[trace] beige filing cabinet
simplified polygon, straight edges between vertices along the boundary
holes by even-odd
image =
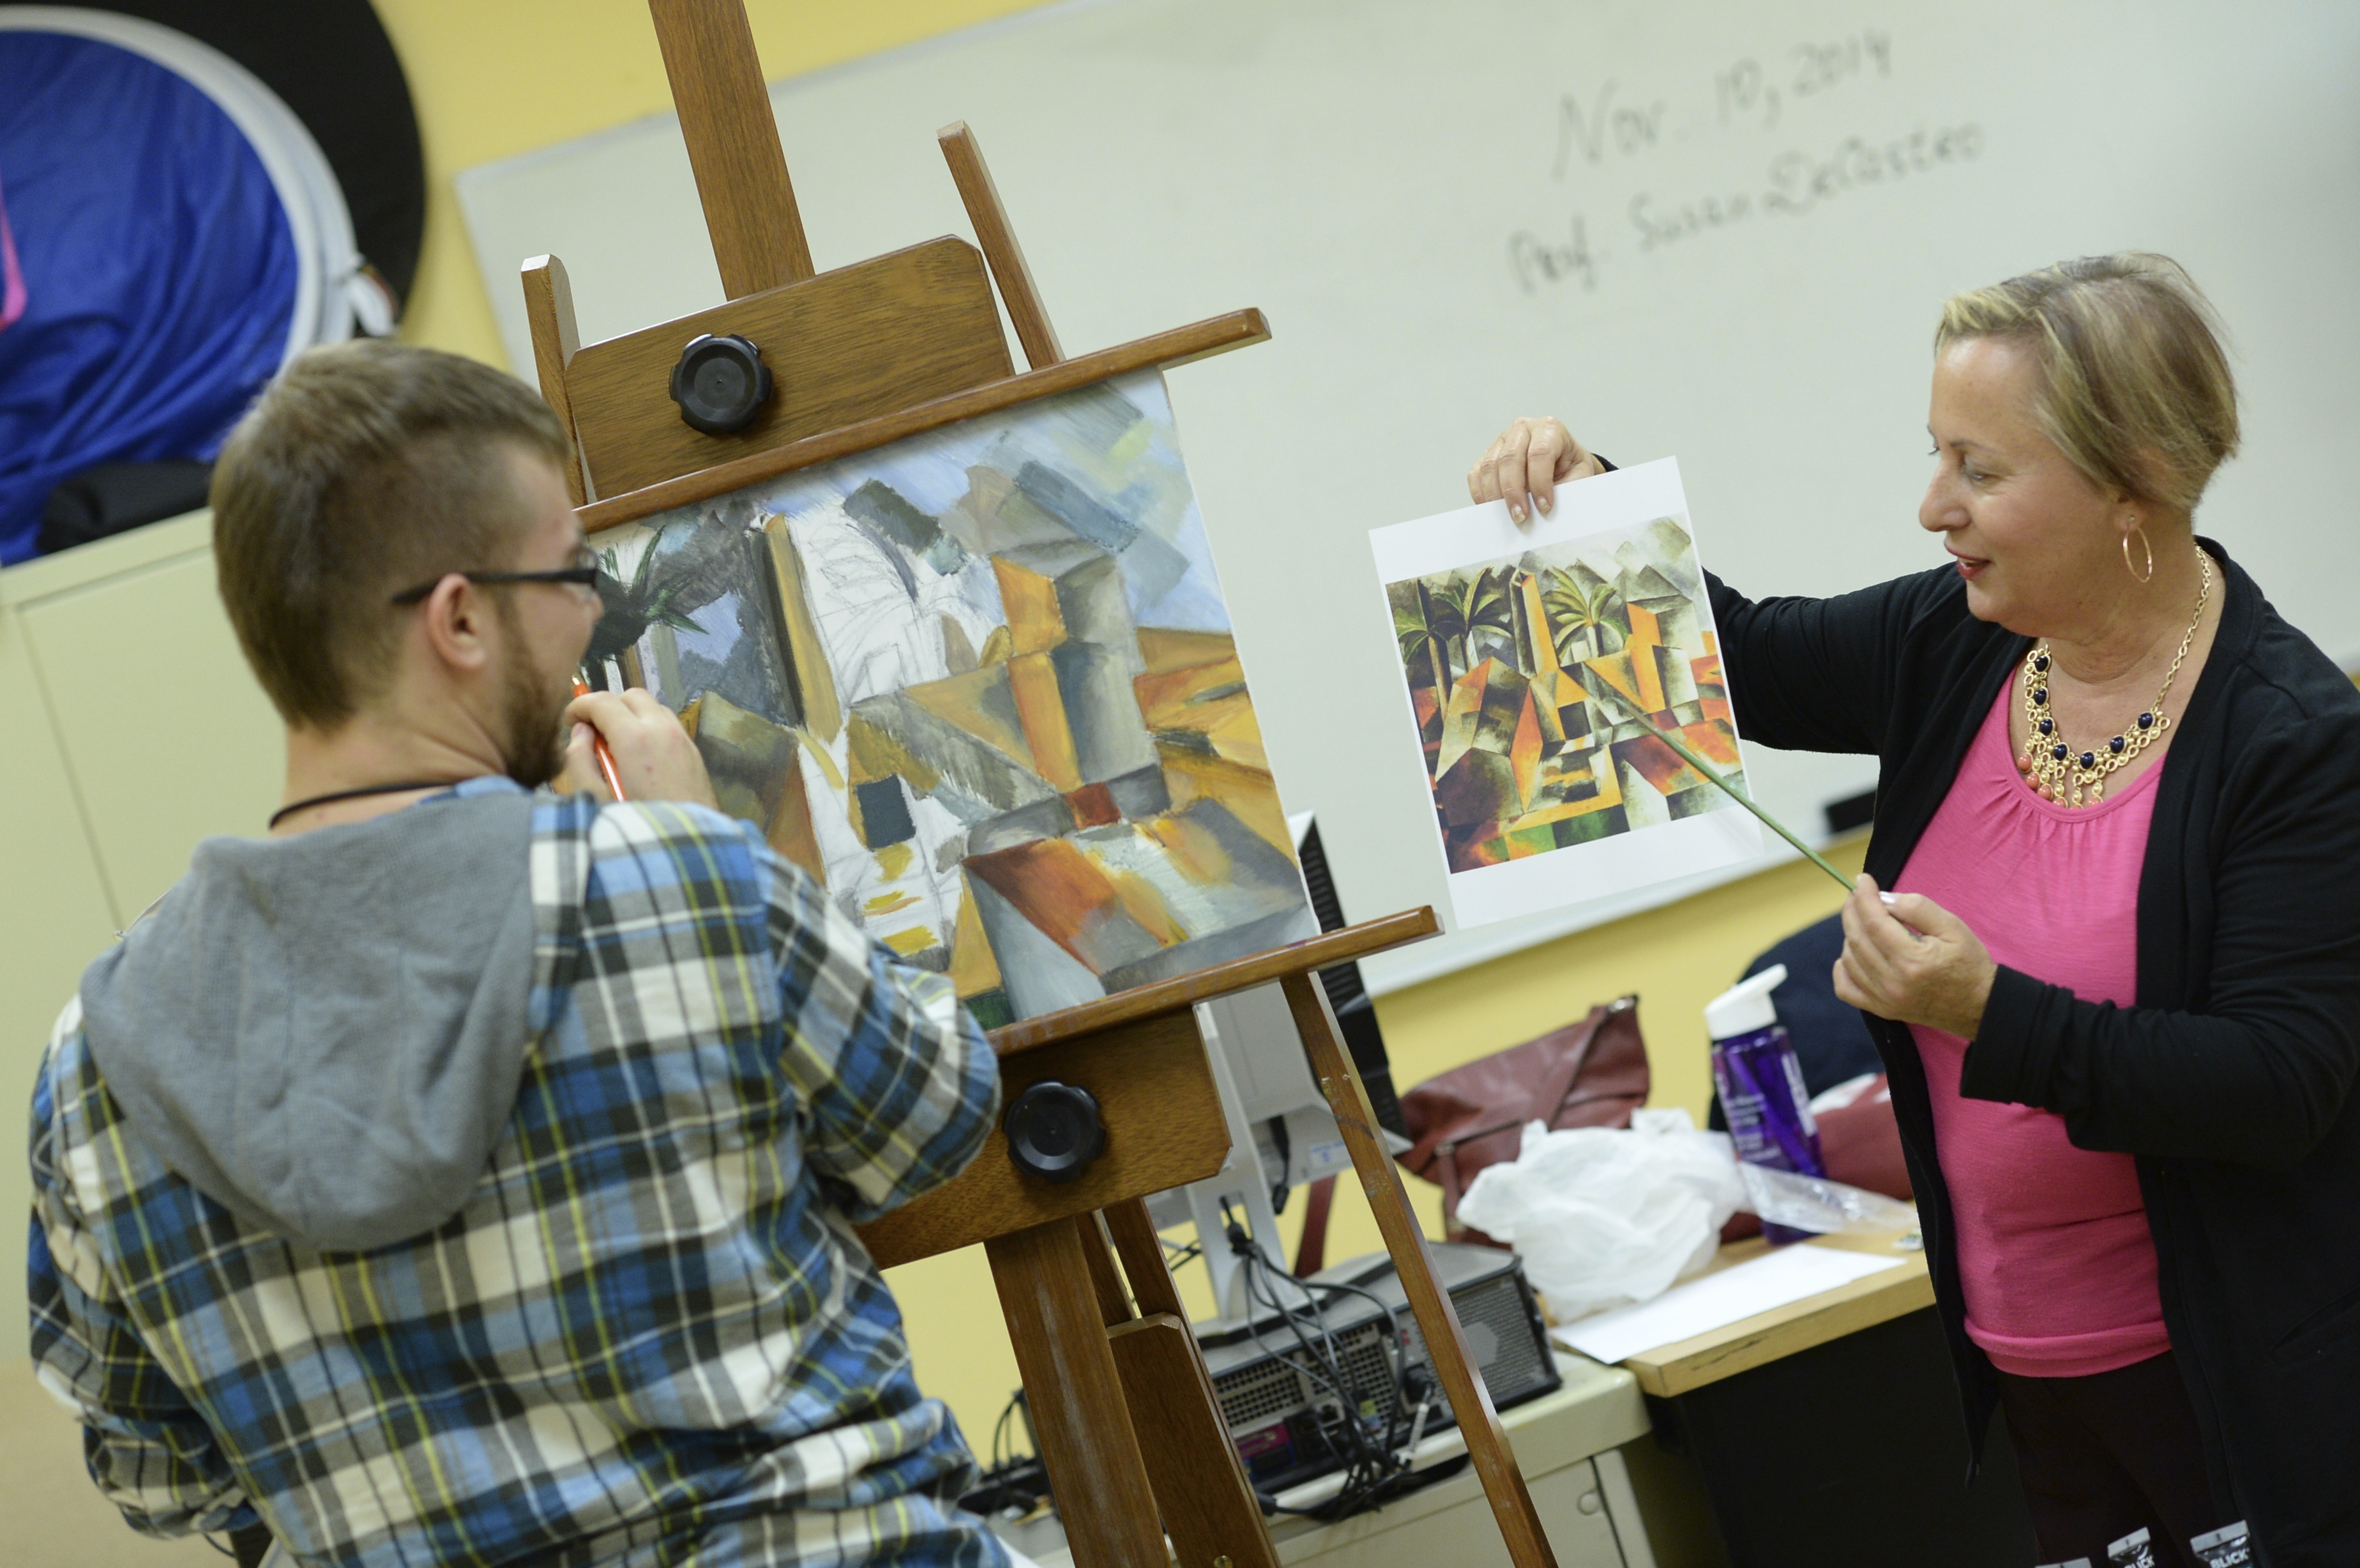
[[[242,659],[215,592],[208,514],[197,514],[0,571],[0,1126],[22,1128],[34,1072],[54,1020],[90,959],[183,873],[195,843],[211,833],[260,834],[283,787],[283,730]],[[29,1179],[21,1156],[0,1160],[0,1215],[23,1215],[29,1205]],[[0,1266],[0,1325],[24,1323],[23,1268]]]
[[[1650,1433],[1649,1420],[1636,1378],[1627,1371],[1557,1352],[1561,1389],[1501,1413],[1502,1418],[1559,1568],[1656,1568],[1620,1448]],[[1470,1469],[1374,1510],[1330,1525],[1282,1515],[1271,1530],[1283,1564],[1295,1568],[1507,1568],[1508,1555],[1476,1475]],[[1012,1539],[1043,1568],[1071,1568],[1070,1555],[1027,1529]],[[1420,1443],[1420,1466],[1465,1454],[1464,1445],[1455,1431]]]

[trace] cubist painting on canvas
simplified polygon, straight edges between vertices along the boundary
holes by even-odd
[[[706,760],[724,808],[750,822],[888,948],[945,974],[988,1028],[1313,935],[1311,916],[1160,376],[1152,370],[967,421],[594,536],[611,582],[592,656],[595,679],[645,687],[681,713]]]

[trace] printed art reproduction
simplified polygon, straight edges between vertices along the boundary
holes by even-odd
[[[1474,925],[1580,902],[1758,855],[1761,843],[1754,820],[1660,737],[1671,732],[1741,791],[1745,779],[1709,602],[1675,462],[1668,460],[1560,487],[1556,513],[1520,528],[1499,502],[1372,532],[1413,734],[1419,749],[1458,924]]]
[[[606,608],[590,651],[594,681],[643,686],[681,714],[706,761],[722,804],[807,872],[876,940],[913,963],[947,974],[978,1020],[991,1028],[1317,934],[1159,373],[1146,371],[960,423],[593,536],[605,564]]]

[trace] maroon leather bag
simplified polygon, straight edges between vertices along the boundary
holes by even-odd
[[[1594,1007],[1583,1020],[1427,1079],[1400,1096],[1413,1147],[1396,1158],[1407,1171],[1441,1185],[1451,1238],[1498,1244],[1456,1222],[1457,1206],[1466,1188],[1483,1167],[1518,1157],[1524,1124],[1537,1119],[1552,1129],[1591,1127],[1625,1127],[1650,1090],[1649,1069],[1633,994]]]

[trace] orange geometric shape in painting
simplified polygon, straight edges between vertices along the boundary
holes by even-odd
[[[1602,793],[1592,795],[1583,800],[1548,804],[1514,819],[1513,825],[1518,829],[1571,819],[1618,807],[1622,803],[1619,788],[1611,798]]]
[[[1153,885],[1145,877],[1130,870],[1101,866],[1122,909],[1160,947],[1171,947],[1187,940],[1189,934]]]
[[[1532,800],[1534,785],[1542,757],[1543,733],[1535,703],[1528,691],[1519,705],[1517,721],[1508,753],[1517,794],[1516,805],[1519,811],[1524,811]]]
[[[1033,760],[1033,769],[1059,793],[1071,792],[1081,785],[1077,757],[1059,683],[1050,656],[1043,651],[1012,655],[1006,666],[1016,713]]]
[[[1621,763],[1633,768],[1660,794],[1669,796],[1703,782],[1677,753],[1659,737],[1650,735],[1617,743],[1614,751]]]
[[[1665,646],[1658,616],[1643,604],[1632,603],[1625,604],[1631,629],[1623,650],[1628,659],[1637,696],[1644,711],[1653,713],[1666,706],[1665,691],[1655,654]]]
[[[1742,767],[1742,757],[1732,734],[1725,725],[1708,720],[1683,725],[1680,732],[1683,738],[1691,748],[1710,762],[1724,768]]]
[[[1639,683],[1633,673],[1633,660],[1627,647],[1625,650],[1583,661],[1583,667],[1596,675],[1603,684],[1633,704],[1647,711],[1643,700]],[[1610,719],[1619,720],[1626,716],[1622,714],[1611,714]]]
[[[826,884],[826,864],[815,835],[804,779],[798,759],[781,770],[779,796],[766,824],[765,837],[773,850],[811,875],[824,887]]]
[[[1000,988],[1003,982],[996,956],[992,952],[972,892],[962,873],[959,889],[960,904],[951,947],[949,972],[956,992],[964,1000]]]
[[[1189,709],[1207,701],[1218,701],[1243,691],[1242,666],[1232,652],[1228,658],[1203,664],[1156,670],[1135,677],[1133,685],[1144,720],[1151,729],[1190,728]]]
[[[1108,825],[1120,820],[1121,812],[1107,785],[1103,783],[1090,783],[1063,796],[1077,830]]]
[[[1080,963],[1092,964],[1080,938],[1099,911],[1120,901],[1103,869],[1069,839],[1037,839],[965,862],[967,874],[986,883],[1030,923]]]
[[[991,746],[1028,769],[1036,768],[1032,749],[1021,723],[1015,722],[1010,670],[1002,665],[991,665],[963,674],[903,687],[903,696],[925,711]]]
[[[1236,660],[1235,638],[1228,632],[1142,627],[1136,630],[1136,641],[1147,673],[1153,674]]]
[[[1054,580],[1017,562],[995,556],[992,561],[1006,622],[1011,636],[1011,654],[1043,653],[1065,640],[1066,631]]]
[[[1233,881],[1236,874],[1233,861],[1228,850],[1214,834],[1183,815],[1161,816],[1139,824],[1141,830],[1166,848],[1173,866],[1190,880],[1207,887]]]
[[[1470,844],[1456,853],[1451,869],[1460,871],[1505,863],[1511,856],[1505,838],[1495,836]]]
[[[1208,799],[1218,802],[1257,836],[1292,855],[1294,840],[1270,772],[1262,768],[1183,746],[1159,745],[1159,757],[1173,811],[1175,814],[1195,800]]]
[[[1464,753],[1479,743],[1484,703],[1495,671],[1496,660],[1486,657],[1453,683],[1444,713],[1440,743],[1435,767],[1436,778],[1447,773]]]
[[[1560,668],[1553,672],[1544,681],[1536,680],[1534,685],[1535,700],[1544,711],[1544,735],[1547,733],[1549,717],[1553,714],[1560,741],[1585,746],[1590,734],[1587,704],[1589,695],[1572,673]]]
[[[1522,606],[1521,619],[1533,660],[1536,685],[1561,669],[1544,604],[1540,579],[1528,572],[1519,572],[1518,590]]]
[[[1242,691],[1208,706],[1216,710],[1207,715],[1208,720],[1201,731],[1218,755],[1256,768],[1268,768],[1267,755],[1257,717],[1250,701]]]
[[[1427,733],[1429,726],[1435,725],[1440,711],[1439,705],[1431,686],[1419,686],[1411,689],[1411,699],[1415,722],[1422,736]]]

